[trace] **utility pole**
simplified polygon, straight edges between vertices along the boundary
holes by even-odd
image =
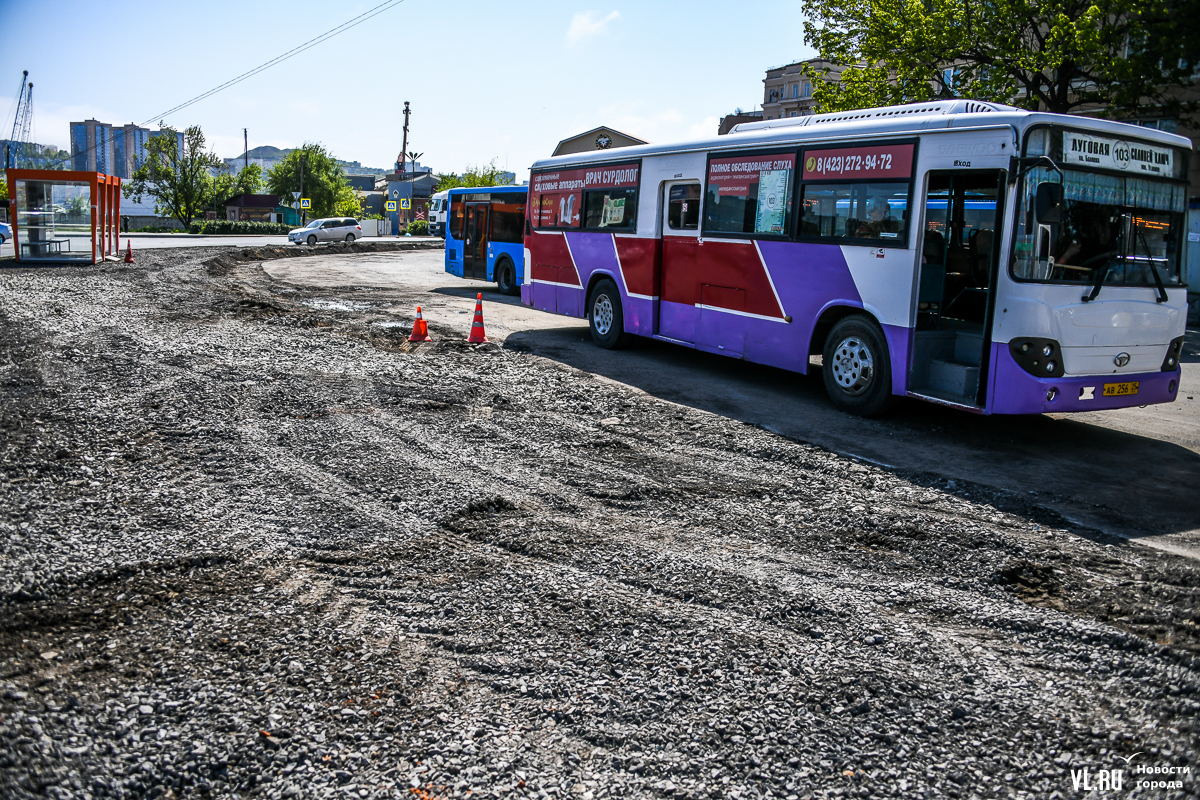
[[[300,183],[300,188],[301,198],[303,198],[303,180],[304,156],[302,152],[299,159],[300,165],[299,171]],[[301,208],[302,217],[301,228],[306,224],[306,212]]]
[[[248,129],[244,128],[244,144],[245,148],[244,159],[244,168],[248,168]]]
[[[410,107],[409,101],[405,101],[403,109],[404,119],[402,145],[400,162],[401,170],[400,180],[403,180],[403,174],[405,170],[407,147],[407,139],[409,127]],[[397,236],[401,236],[399,223],[400,217],[398,209],[397,214]],[[408,212],[406,211],[404,215],[405,224],[407,222]],[[410,207],[411,205],[411,182],[410,184]]]

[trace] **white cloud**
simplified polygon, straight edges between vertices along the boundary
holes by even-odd
[[[688,139],[698,139],[709,138],[716,135],[720,124],[720,119],[715,116],[709,116],[691,126],[688,131]]]
[[[606,31],[610,23],[620,19],[620,13],[614,10],[606,16],[601,17],[601,12],[593,11],[577,12],[573,17],[570,25],[566,34],[566,39],[569,44],[574,44],[583,39],[602,34]]]

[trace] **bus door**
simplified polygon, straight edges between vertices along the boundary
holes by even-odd
[[[1005,172],[994,170],[932,171],[927,174],[920,255],[915,333],[908,383],[911,392],[967,406],[983,407],[985,395],[989,325],[993,311],[1003,195]]]
[[[490,202],[471,202],[466,204],[466,216],[463,269],[463,277],[487,280],[487,253],[488,223]]]
[[[699,237],[701,186],[698,181],[676,181],[663,183],[660,216],[661,223],[660,252],[658,261],[661,266],[660,297],[685,297],[691,294],[690,282],[694,280],[700,244]],[[695,343],[697,318],[694,308],[669,307],[664,315],[661,305],[656,315],[657,327],[656,334],[689,343]]]

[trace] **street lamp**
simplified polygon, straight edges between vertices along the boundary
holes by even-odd
[[[424,154],[422,153],[409,152],[407,154],[412,163],[412,169],[409,180],[409,214],[406,214],[406,222],[408,216],[414,211],[413,206],[415,199],[415,193],[414,189],[415,179],[415,161]]]

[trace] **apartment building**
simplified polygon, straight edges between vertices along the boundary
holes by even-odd
[[[132,124],[117,127],[93,119],[70,123],[72,169],[83,171],[94,171],[126,179],[130,178],[145,158],[147,141],[164,133],[155,131]],[[183,150],[184,132],[176,132],[178,149]]]
[[[764,87],[762,111],[765,120],[802,116],[815,113],[814,107],[812,79],[803,71],[809,66],[821,75],[828,71],[831,77],[836,77],[841,71],[842,67],[822,59],[814,58],[768,69],[763,81]]]

